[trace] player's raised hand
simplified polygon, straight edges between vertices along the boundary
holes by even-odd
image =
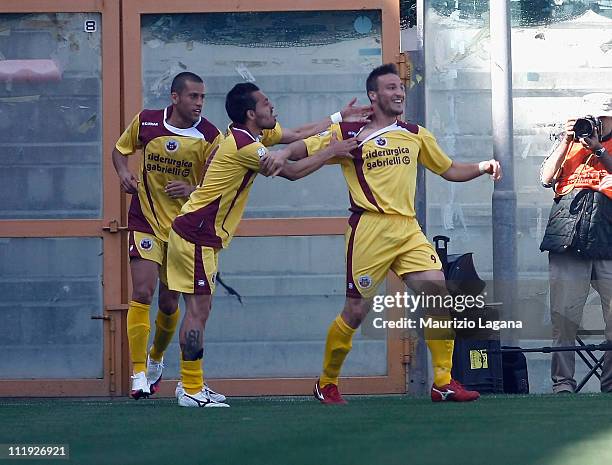
[[[337,136],[334,131],[331,136],[329,147],[334,157],[345,158],[353,159],[351,151],[357,148],[358,144],[357,138],[355,137],[343,140],[338,140]]]
[[[290,154],[286,149],[282,149],[271,152],[268,152],[265,156],[261,158],[260,163],[260,173],[268,177],[274,177],[280,173],[285,165],[286,161]]]
[[[120,180],[121,188],[124,192],[131,194],[137,194],[138,190],[138,180],[128,169],[119,173],[118,174]]]
[[[188,198],[195,189],[195,187],[188,183],[183,181],[169,181],[165,187],[164,191],[169,197],[173,199],[184,198]]]
[[[353,98],[340,112],[342,117],[342,121],[363,122],[368,121],[373,111],[371,105],[363,106],[355,106],[357,99]]]
[[[484,172],[490,174],[492,180],[497,181],[502,178],[502,169],[500,164],[496,159],[492,159],[485,162],[484,168]]]

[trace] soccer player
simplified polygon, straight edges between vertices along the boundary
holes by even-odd
[[[211,308],[211,297],[214,292],[219,250],[228,247],[242,216],[254,180],[258,173],[269,175],[277,174],[291,180],[299,179],[315,171],[333,156],[345,156],[356,147],[356,141],[349,138],[343,141],[331,140],[327,147],[316,154],[292,164],[284,164],[287,153],[284,149],[271,153],[262,142],[266,130],[272,130],[277,125],[272,103],[253,83],[238,84],[227,94],[225,106],[232,123],[226,137],[207,163],[202,182],[192,194],[173,223],[168,245],[168,284],[171,290],[183,292],[186,305],[186,313],[179,332],[181,351],[181,389],[177,389],[179,406],[188,407],[228,407],[226,403],[216,402],[207,395],[203,382],[203,346],[204,330]],[[270,171],[261,172],[262,160],[274,158],[270,164]]]
[[[473,164],[459,163],[450,159],[439,147],[433,135],[423,127],[397,120],[404,110],[405,90],[394,65],[388,64],[374,69],[367,78],[366,89],[373,108],[371,120],[366,123],[346,123],[334,124],[325,132],[287,146],[291,159],[298,159],[324,149],[335,135],[339,139],[357,137],[358,147],[352,152],[353,158],[335,159],[341,166],[350,194],[351,215],[346,235],[346,302],[343,310],[328,329],[322,373],[314,386],[314,396],[324,404],[346,404],[338,389],[338,380],[343,363],[351,348],[353,335],[370,310],[370,300],[390,269],[400,277],[406,285],[417,293],[446,296],[447,291],[440,261],[434,249],[422,232],[416,219],[414,201],[418,163],[449,181],[468,181],[488,172],[495,179],[501,178],[501,167],[497,161],[491,160]],[[434,378],[431,394],[432,401],[470,401],[479,398],[479,393],[467,390],[451,377],[451,369],[454,339],[453,330],[425,329],[425,338],[432,355]],[[427,313],[437,321],[450,319],[448,312],[440,308],[426,308]]]
[[[176,76],[171,85],[172,105],[162,110],[143,110],[132,121],[117,143],[112,155],[113,162],[124,191],[133,195],[128,217],[130,269],[133,289],[127,316],[128,341],[133,367],[131,396],[136,399],[147,397],[157,391],[162,377],[163,355],[172,338],[179,320],[178,301],[179,293],[168,290],[166,276],[166,250],[170,225],[199,181],[206,160],[223,138],[218,129],[201,115],[205,96],[205,86],[200,76],[184,71]],[[264,144],[288,143],[317,133],[329,125],[330,121],[348,119],[370,114],[370,106],[355,106],[355,98],[344,109],[320,121],[306,124],[294,129],[284,129],[278,124],[262,133]],[[150,331],[149,310],[159,280],[158,312],[153,343],[147,354],[147,347]],[[138,179],[131,173],[126,158],[142,148],[144,155]],[[222,402],[226,398],[205,386],[205,390],[210,397]]]

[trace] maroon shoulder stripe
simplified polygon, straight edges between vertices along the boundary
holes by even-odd
[[[148,184],[147,177],[147,172],[143,161],[143,184],[149,205],[151,209],[154,218],[158,225],[159,227],[159,221],[156,214],[154,204]]]
[[[230,233],[225,229],[225,223],[237,200],[239,196],[246,187],[251,179],[256,173],[252,170],[248,170],[244,176],[242,181],[229,207],[226,215],[223,220],[222,227],[223,231],[230,237]]]
[[[351,152],[354,157],[353,162],[358,180],[363,192],[367,199],[380,213],[384,213],[384,211],[378,204],[369,185],[368,185],[363,169],[363,162],[364,164],[362,149],[362,145]]]
[[[349,219],[349,226],[351,227],[351,231],[347,247],[346,258],[346,284],[347,282],[346,296],[353,298],[363,298],[357,287],[353,279],[352,267],[353,257],[354,241],[357,227],[362,213],[353,213]]]

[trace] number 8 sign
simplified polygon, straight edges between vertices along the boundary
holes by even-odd
[[[84,31],[90,33],[96,32],[97,30],[97,25],[96,20],[86,20],[84,23]]]

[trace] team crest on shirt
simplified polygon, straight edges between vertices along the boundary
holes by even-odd
[[[368,275],[363,275],[358,278],[358,280],[359,286],[364,289],[366,289],[372,286],[372,278]]]
[[[257,153],[259,157],[259,158],[263,158],[267,153],[268,152],[266,148],[264,147],[260,147],[259,149],[258,147]]]
[[[151,239],[147,238],[143,238],[140,242],[140,248],[143,250],[148,251],[152,249],[153,247],[153,242]]]
[[[376,145],[380,147],[384,147],[387,145],[387,141],[386,139],[382,137],[378,137],[375,141]]]
[[[179,143],[177,140],[173,139],[169,139],[165,144],[165,148],[167,152],[172,153],[177,151],[179,147]]]

